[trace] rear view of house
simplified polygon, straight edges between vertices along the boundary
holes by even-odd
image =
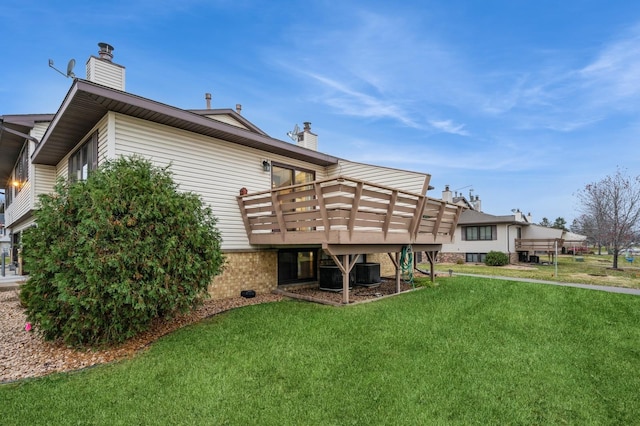
[[[224,273],[215,279],[210,288],[213,297],[237,296],[244,288],[266,293],[279,286],[319,280],[321,268],[328,266],[339,268],[343,282],[344,300],[348,301],[349,276],[357,263],[380,263],[393,266],[404,247],[411,245],[414,251],[438,252],[444,243],[450,243],[461,211],[459,206],[426,196],[430,175],[352,162],[316,151],[319,140],[308,121],[294,136],[296,144],[272,138],[242,116],[240,104],[234,109],[211,109],[207,98],[207,109],[184,110],[125,92],[125,68],[113,62],[113,47],[101,42],[98,56],[91,56],[87,62],[87,79],[75,78],[57,113],[49,115],[3,115],[0,120],[0,177],[6,184],[7,204],[5,218],[12,240],[12,261],[18,261],[21,231],[33,225],[38,194],[51,192],[57,178],[82,180],[106,160],[122,156],[141,155],[159,166],[170,166],[180,190],[198,193],[217,216],[227,262]]]

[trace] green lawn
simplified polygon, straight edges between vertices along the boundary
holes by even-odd
[[[514,269],[512,265],[501,267],[492,267],[481,264],[470,263],[460,264],[436,264],[437,273],[446,275],[449,269],[459,273],[469,273],[497,276],[528,278],[564,282],[569,282],[621,287],[634,288],[640,288],[640,256],[631,263],[627,262],[624,256],[619,257],[618,270],[612,270],[612,255],[591,255],[579,256],[583,261],[576,261],[575,257],[568,255],[559,255],[558,260],[558,277],[555,276],[556,269],[554,263],[544,264],[519,264],[529,268],[528,270]],[[548,262],[548,256],[540,256],[541,262]],[[423,269],[428,270],[428,265],[422,265]]]
[[[61,374],[0,386],[0,416],[2,425],[70,424],[141,425],[172,424],[259,425],[484,424],[637,424],[640,414],[640,297],[570,288],[461,277],[443,279],[438,286],[367,304],[338,308],[293,301],[243,307],[166,336],[135,359],[71,374]]]

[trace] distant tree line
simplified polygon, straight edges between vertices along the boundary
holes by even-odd
[[[561,229],[564,231],[569,231],[566,227],[567,222],[566,221],[563,217],[557,217],[553,223],[550,222],[548,218],[544,217],[543,217],[539,225],[551,228]]]

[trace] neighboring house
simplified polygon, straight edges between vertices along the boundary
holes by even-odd
[[[0,178],[7,182],[6,222],[12,234],[13,252],[17,255],[21,232],[33,224],[38,195],[51,192],[57,178],[85,179],[89,173],[107,159],[138,154],[161,166],[169,165],[180,190],[197,192],[212,209],[223,238],[222,247],[227,259],[224,272],[214,280],[209,292],[215,297],[237,296],[244,288],[266,293],[280,286],[322,280],[321,269],[337,271],[346,303],[351,273],[357,263],[382,264],[383,272],[399,275],[398,260],[401,251],[408,246],[435,256],[444,243],[450,243],[462,208],[426,195],[431,175],[352,162],[316,151],[318,139],[308,122],[296,136],[297,145],[271,138],[240,114],[241,107],[225,109],[184,110],[125,92],[125,68],[112,62],[112,47],[101,42],[99,57],[91,56],[87,63],[87,80],[75,78],[56,115],[7,115],[0,117],[0,152],[9,153],[0,160]]]
[[[0,257],[5,253],[5,264],[8,264],[10,261],[10,256],[11,240],[8,232],[5,226],[4,216],[3,212],[0,216]]]
[[[525,215],[517,209],[511,215],[495,216],[475,209],[479,207],[479,200],[476,196],[471,204],[467,202],[458,222],[454,237],[454,242],[444,244],[439,255],[439,261],[443,262],[454,263],[461,261],[479,263],[484,262],[487,253],[491,251],[498,251],[508,254],[511,263],[522,262],[539,262],[539,254],[545,254],[551,258],[557,249],[558,253],[586,243],[586,237],[559,229],[533,224],[531,214]],[[441,198],[445,201],[462,202],[454,198],[447,186]]]

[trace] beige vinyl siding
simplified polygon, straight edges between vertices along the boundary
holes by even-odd
[[[67,179],[68,177],[68,162],[70,154],[69,152],[56,166],[56,179],[61,178]]]
[[[56,182],[56,170],[55,166],[49,166],[30,163],[30,176],[32,176],[32,185],[31,198],[32,208],[38,208],[38,196],[42,194],[47,194],[52,192]],[[50,122],[42,122],[40,123],[36,123],[30,133],[34,137],[38,140],[42,140],[44,134],[49,126]],[[31,152],[35,151],[35,143],[31,148]]]
[[[244,129],[249,130],[246,126],[239,122],[231,116],[229,115],[223,114],[225,115],[222,114],[218,115],[204,115],[207,117],[211,119],[238,127]]]
[[[32,207],[32,199],[31,195],[32,181],[31,182],[32,177],[30,176],[28,181],[23,186],[21,190],[13,199],[12,203],[5,209],[5,219],[7,227],[12,227],[12,224],[20,221],[20,219],[30,211]]]
[[[396,188],[415,193],[421,194],[425,185],[425,179],[430,179],[430,175],[427,174],[359,163],[343,160],[339,160],[338,165],[328,167],[328,173],[330,177],[335,177],[339,175],[376,183],[385,186]]]
[[[109,120],[109,115],[107,115],[99,122],[97,126],[98,130],[98,165],[101,165],[108,157],[108,144],[109,132],[107,131]]]
[[[34,217],[30,217],[29,219],[23,222],[12,228],[12,232],[15,233],[22,231],[32,226],[36,223]]]
[[[28,166],[28,174],[27,179],[22,186],[19,193],[15,194],[11,203],[5,210],[5,221],[7,227],[11,227],[12,224],[20,221],[23,216],[30,212],[33,206],[34,199],[33,190],[34,168],[30,160]],[[35,142],[29,141],[26,144],[28,153],[27,154],[29,159],[35,150]],[[16,166],[14,163],[14,169]]]
[[[30,136],[34,137],[35,138],[39,141],[41,141],[44,134],[49,126],[50,122],[38,122],[40,123],[35,123],[33,128],[30,132]]]
[[[154,164],[164,167],[171,164],[171,170],[180,190],[195,192],[201,195],[204,201],[209,204],[218,220],[218,226],[223,238],[223,250],[250,248],[236,198],[241,188],[246,187],[250,193],[271,189],[271,173],[263,171],[262,164],[263,159],[315,171],[317,180],[326,177],[323,167],[300,161],[293,161],[287,157],[271,154],[255,149],[122,115],[116,113],[116,156],[137,154],[152,160]]]
[[[56,168],[57,167],[37,164],[33,164],[34,174],[34,176],[34,207],[38,208],[38,196],[42,194],[48,194],[52,193],[56,182]]]

